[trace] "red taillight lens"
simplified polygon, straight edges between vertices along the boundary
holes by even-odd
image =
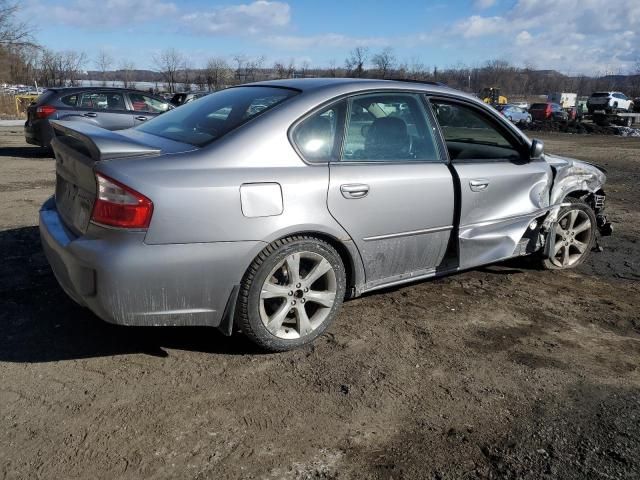
[[[41,119],[47,118],[56,112],[56,108],[52,106],[48,105],[41,105],[43,106],[38,106],[36,110],[36,118]]]
[[[145,229],[149,226],[153,210],[153,204],[150,199],[123,184],[96,172],[97,192],[91,219],[95,223],[112,227]]]

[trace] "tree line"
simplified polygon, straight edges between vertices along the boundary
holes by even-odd
[[[17,20],[17,4],[7,0],[0,0],[0,83],[38,85],[48,87],[73,86],[84,80],[94,80],[106,86],[111,82],[118,82],[127,87],[134,87],[137,82],[153,82],[158,90],[173,92],[192,89],[214,90],[241,83],[270,79],[309,77],[344,77],[401,79],[442,83],[455,88],[475,93],[486,87],[498,87],[506,94],[524,97],[560,91],[575,92],[585,96],[596,90],[620,90],[631,96],[640,96],[640,60],[633,75],[613,75],[598,71],[591,75],[568,76],[553,70],[539,70],[530,65],[520,67],[503,60],[490,60],[474,66],[460,64],[446,68],[428,65],[420,58],[401,59],[391,47],[373,51],[365,47],[356,47],[347,53],[343,61],[333,60],[323,67],[313,66],[307,61],[281,60],[268,64],[265,56],[232,55],[228,57],[192,58],[174,48],[165,49],[152,58],[153,69],[141,69],[131,60],[116,61],[105,49],[92,58],[82,51],[54,51],[36,44],[27,25]]]

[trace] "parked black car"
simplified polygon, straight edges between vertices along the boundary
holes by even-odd
[[[211,93],[207,91],[198,91],[196,92],[191,92],[175,93],[169,101],[171,104],[177,107],[195,100],[199,98],[203,97]]]
[[[75,120],[93,124],[109,130],[117,130],[130,128],[173,108],[167,101],[144,92],[130,89],[94,87],[71,87],[69,88],[54,88],[48,89],[33,102],[27,109],[27,120],[24,127],[26,141],[31,144],[48,148],[54,131],[48,120]]]

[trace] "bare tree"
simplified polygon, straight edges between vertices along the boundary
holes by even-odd
[[[407,69],[408,78],[412,80],[423,80],[427,78],[426,68],[424,64],[420,59],[416,57],[412,57],[408,66]]]
[[[95,64],[101,74],[102,86],[106,86],[108,78],[107,77],[107,72],[111,69],[113,62],[113,58],[108,52],[103,49],[100,49],[94,61]]]
[[[158,71],[162,76],[167,85],[169,92],[174,93],[179,80],[178,76],[181,69],[184,69],[185,59],[183,55],[179,51],[174,48],[169,48],[152,58]]]
[[[301,65],[300,68],[300,75],[303,79],[309,75],[310,66],[310,62],[306,60],[304,60]]]
[[[397,62],[397,60],[391,48],[387,47],[372,57],[372,62],[375,67],[377,71],[377,75],[384,79],[387,78],[388,75],[395,66]]]
[[[337,60],[333,59],[329,61],[329,66],[327,70],[329,78],[330,77],[335,78],[337,75],[338,71],[337,70],[337,66],[336,61]]]
[[[126,60],[122,60],[119,66],[120,79],[123,83],[124,88],[130,88],[135,86],[135,82],[133,82],[133,77],[135,68],[135,64],[133,62]]]
[[[186,91],[190,91],[192,84],[194,80],[194,73],[192,69],[192,66],[188,59],[184,59],[183,63],[181,67],[181,75],[180,75],[183,86]]]
[[[368,55],[368,48],[359,46],[353,49],[350,53],[345,62],[345,66],[349,74],[355,77],[363,77],[365,72],[364,66],[366,62]]]
[[[38,69],[41,84],[51,87],[55,86],[78,85],[83,66],[87,63],[87,55],[83,52],[72,51],[56,52],[44,49],[38,61]]]
[[[212,57],[207,62],[205,69],[206,82],[209,89],[215,91],[225,87],[232,77],[232,72],[228,64],[224,58],[218,57]]]
[[[19,21],[16,17],[19,10],[19,3],[7,0],[0,0],[0,46],[5,48],[19,46],[35,46],[31,33],[30,27],[24,22]]]
[[[278,61],[274,63],[273,68],[274,73],[275,71],[276,77],[277,79],[281,79],[288,78],[287,73],[287,69],[284,63]]]
[[[238,83],[243,83],[246,79],[246,68],[245,64],[247,63],[247,57],[243,54],[237,54],[233,56],[233,61],[236,67],[234,73],[236,79]]]
[[[246,79],[252,81],[256,81],[259,73],[262,69],[265,61],[265,56],[260,56],[250,60],[245,64],[246,68]]]

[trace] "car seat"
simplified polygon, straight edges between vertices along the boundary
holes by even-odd
[[[365,138],[364,153],[365,158],[375,160],[409,158],[411,150],[411,138],[408,133],[407,124],[401,118],[393,117],[383,117],[374,120],[367,132]]]

